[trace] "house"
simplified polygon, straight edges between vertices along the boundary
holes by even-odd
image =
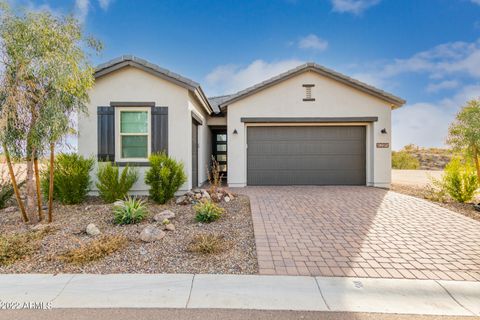
[[[389,188],[391,178],[391,112],[405,103],[403,99],[314,63],[307,63],[249,88],[230,95],[208,98],[198,83],[134,56],[123,56],[98,66],[95,74],[96,83],[90,94],[89,113],[79,117],[79,133],[78,148],[81,155],[98,157],[99,161],[114,161],[121,166],[128,164],[138,167],[141,177],[133,189],[133,193],[144,194],[148,189],[143,180],[143,173],[148,167],[148,155],[153,152],[165,151],[174,158],[183,162],[189,179],[181,189],[186,190],[199,186],[207,180],[208,168],[212,154],[218,160],[230,187],[243,187],[249,185],[362,185]]]

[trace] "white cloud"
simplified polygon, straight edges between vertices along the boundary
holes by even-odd
[[[421,146],[444,147],[448,131],[449,124],[454,120],[455,115],[462,106],[469,100],[479,98],[480,94],[480,84],[465,87],[451,98],[446,98],[434,103],[426,102],[414,103],[393,111],[392,116],[392,133],[393,149],[397,150],[408,144],[413,143]]]
[[[332,5],[333,7],[333,11],[344,13],[344,12],[351,13],[357,15],[361,14],[364,11],[370,7],[377,5],[382,0],[331,0]]]
[[[301,49],[312,49],[320,52],[326,50],[328,46],[328,41],[324,40],[313,34],[310,34],[306,36],[301,38],[298,43],[298,47]]]
[[[90,5],[90,1],[88,0],[76,0],[75,3],[76,14],[75,14],[77,18],[80,22],[84,22],[85,21],[88,14]]]
[[[218,66],[205,77],[206,89],[209,95],[216,95],[236,92],[278,75],[300,65],[305,62],[291,58],[290,60],[283,60],[269,63],[262,60],[256,60],[247,66],[244,67],[230,64]]]
[[[112,2],[114,1],[112,0],[99,0],[99,4],[100,6],[103,10],[107,10]]]
[[[480,0],[471,0],[472,3],[480,5]]]
[[[437,83],[432,83],[428,85],[426,89],[428,91],[426,92],[434,93],[442,90],[449,89],[457,88],[458,87],[460,83],[456,80],[447,80]]]
[[[91,4],[90,0],[75,0],[75,15],[79,21],[83,23],[86,19],[88,15],[91,5]],[[108,10],[109,7],[113,0],[98,0],[98,3],[101,9],[105,11]]]
[[[480,40],[472,42],[452,42],[439,45],[432,48],[415,54],[410,57],[388,61],[374,67],[369,70],[357,73],[362,77],[369,80],[371,84],[382,84],[388,79],[404,74],[413,73],[426,74],[429,78],[439,80],[449,76],[466,76],[475,79],[480,79]]]

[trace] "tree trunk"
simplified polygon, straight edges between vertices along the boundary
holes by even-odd
[[[480,166],[478,156],[478,150],[477,146],[474,146],[473,149],[473,158],[475,165],[477,173],[478,180],[480,183]]]
[[[37,218],[35,195],[36,191],[34,190],[36,189],[34,179],[33,160],[34,156],[32,151],[27,154],[27,159],[26,182],[26,207],[27,215],[31,223],[36,223],[38,219]]]
[[[20,196],[20,194],[17,183],[14,171],[9,152],[8,151],[6,144],[3,144],[3,149],[5,154],[7,165],[8,165],[9,173],[12,184],[16,198],[18,206],[21,212],[23,221],[26,223],[30,221],[29,220],[22,200]]]
[[[48,221],[50,224],[53,220],[53,199],[54,179],[54,143],[50,143],[50,158],[49,179],[49,194],[48,217]]]
[[[34,159],[34,166],[36,185],[37,205],[38,212],[38,216],[39,222],[43,220],[42,198],[41,193],[40,178],[38,164],[38,159],[36,156]]]

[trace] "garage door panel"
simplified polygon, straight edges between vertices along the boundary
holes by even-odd
[[[290,170],[281,172],[275,171],[270,171],[260,170],[262,171],[252,172],[251,182],[249,181],[250,185],[359,185],[362,178],[359,174],[357,170],[325,171],[314,171],[314,172]],[[320,180],[323,183],[319,183]]]
[[[250,168],[256,168],[250,170],[268,170],[272,168],[276,170],[324,170],[338,170],[339,167],[344,168],[344,170],[353,169],[362,171],[363,162],[361,158],[357,156],[340,156],[336,155],[330,156],[325,155],[321,156],[309,156],[295,155],[293,156],[278,156],[274,157],[268,156],[260,156],[250,157],[246,165]]]
[[[281,156],[287,154],[318,155],[350,155],[355,156],[362,152],[363,147],[362,143],[352,143],[352,140],[321,141],[322,140],[312,141],[269,141],[266,140],[261,142],[257,141],[248,143],[248,150],[253,154],[259,154],[277,156]]]
[[[252,185],[365,185],[366,181],[365,148],[365,127],[361,126],[349,127],[344,126],[340,127],[318,127],[313,126],[309,127],[248,127],[247,132],[247,184]]]

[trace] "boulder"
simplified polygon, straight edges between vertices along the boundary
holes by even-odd
[[[187,196],[181,196],[176,199],[176,204],[179,205],[183,205],[187,204],[189,200]]]
[[[171,223],[165,225],[165,230],[171,231],[175,231],[175,225]]]
[[[165,232],[156,227],[152,225],[148,225],[148,226],[144,228],[140,234],[140,239],[145,242],[151,242],[155,241],[160,240],[164,237],[165,237]]]
[[[228,203],[229,201],[230,203],[230,199],[231,200],[229,196],[225,196],[224,199],[224,201]]]
[[[37,224],[30,229],[33,231],[41,231],[47,228],[49,226],[46,224],[39,223]]]
[[[114,206],[122,206],[124,205],[124,201],[122,200],[118,200],[114,202],[113,205]]]
[[[210,200],[211,198],[210,194],[205,190],[201,192],[203,193],[202,194],[203,198]]]
[[[95,224],[91,223],[86,227],[86,233],[91,236],[96,236],[102,233],[101,232],[99,229]]]
[[[175,213],[169,210],[165,210],[161,212],[156,214],[153,219],[157,222],[162,222],[162,224],[165,219],[171,219],[175,218]]]
[[[191,190],[193,191],[191,192],[196,193],[201,193],[201,189],[197,188]]]
[[[3,210],[4,213],[12,213],[17,211],[17,208],[13,206],[9,206],[11,207],[8,207],[4,209]]]

